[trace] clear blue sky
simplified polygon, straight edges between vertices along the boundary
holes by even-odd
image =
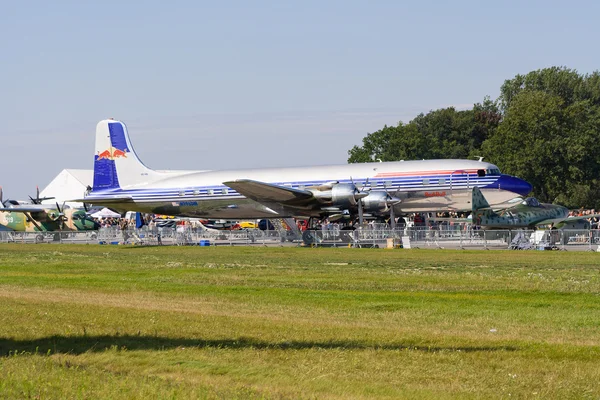
[[[128,126],[136,151],[148,166],[159,169],[211,169],[345,163],[348,150],[370,132],[414,118],[419,113],[450,105],[466,108],[488,96],[497,97],[501,83],[517,74],[558,64],[586,73],[599,69],[600,55],[595,46],[600,35],[599,2],[527,1],[482,2],[478,1],[395,1],[209,2],[193,1],[91,1],[58,1],[4,2],[0,16],[0,117],[0,181],[6,197],[23,198],[44,186],[64,168],[92,169],[95,124],[108,116],[123,120]]]

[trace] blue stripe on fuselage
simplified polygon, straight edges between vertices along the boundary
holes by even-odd
[[[399,190],[411,192],[424,190],[428,191],[460,189],[476,186],[484,188],[497,188],[494,183],[499,181],[500,176],[491,176],[479,177],[474,174],[468,176],[464,174],[460,177],[448,175],[418,176],[387,177],[383,179],[369,179],[369,184],[375,184],[371,188],[375,190],[386,190],[392,192]],[[129,189],[114,191],[109,191],[105,193],[96,193],[96,195],[128,195],[132,196],[134,201],[153,201],[164,200],[175,201],[182,198],[200,200],[231,199],[242,195],[224,185],[203,186],[180,188],[158,189]],[[327,181],[287,182],[277,182],[272,184],[297,189],[303,189],[313,186],[318,186],[331,181]],[[358,179],[353,182],[359,186],[363,185],[366,179]],[[340,180],[339,183],[352,183],[352,180]],[[429,180],[429,185],[423,185],[423,179]],[[223,193],[222,189],[227,189],[227,193]],[[444,184],[439,183],[443,178]],[[209,194],[210,189],[214,192]]]

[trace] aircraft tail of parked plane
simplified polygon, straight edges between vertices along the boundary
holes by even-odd
[[[216,171],[157,171],[146,167],[135,153],[125,124],[115,120],[103,120],[97,124],[94,160],[94,178],[92,191],[83,198],[76,201],[107,206],[122,211],[136,211],[179,216],[227,219],[299,217],[323,217],[348,214],[361,217],[386,218],[399,212],[471,209],[471,187],[480,187],[494,206],[518,196],[526,195],[532,189],[530,184],[518,178],[502,174],[496,166],[479,160],[428,160],[317,166]]]
[[[475,187],[472,192],[472,211],[491,211],[490,205],[482,193],[479,189]]]
[[[163,178],[160,173],[145,166],[134,151],[125,125],[117,121],[109,120],[104,120],[97,124],[94,163],[93,191],[100,191],[108,189],[119,189],[124,187],[148,184]]]

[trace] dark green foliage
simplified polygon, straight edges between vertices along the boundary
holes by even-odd
[[[482,104],[477,104],[470,110],[458,111],[453,107],[431,111],[426,114],[420,114],[407,124],[400,123],[395,127],[386,126],[382,129],[368,135],[364,138],[362,147],[355,146],[349,152],[349,162],[370,162],[380,160],[385,161],[419,159],[464,158],[479,155],[479,150],[483,142],[497,127],[501,118],[497,105],[487,97]]]
[[[349,151],[349,162],[388,161],[406,159],[467,158],[482,156],[499,166],[504,173],[512,174],[527,180],[534,186],[533,195],[545,202],[557,202],[570,207],[600,208],[600,82],[600,72],[583,75],[574,70],[563,67],[553,67],[535,71],[506,80],[501,88],[501,94],[497,101],[486,98],[470,110],[457,111],[453,108],[442,109],[419,115],[407,124],[399,123],[398,127],[386,127],[365,137],[361,148],[356,146]]]
[[[600,208],[600,189],[597,184],[600,173],[600,76],[598,72],[588,75],[581,75],[571,69],[554,67],[531,72],[525,76],[517,75],[514,79],[505,81],[502,87],[500,99],[504,112],[504,118],[495,135],[484,144],[483,153],[493,160],[507,172],[528,180],[534,187],[534,194],[543,201],[558,202],[570,207]]]

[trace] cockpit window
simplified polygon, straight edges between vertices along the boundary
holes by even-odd
[[[488,175],[499,175],[501,174],[499,169],[495,168],[491,168],[486,171]]]
[[[539,201],[535,198],[532,197],[530,198],[525,199],[523,203],[528,206],[531,207],[540,207],[540,205]]]

